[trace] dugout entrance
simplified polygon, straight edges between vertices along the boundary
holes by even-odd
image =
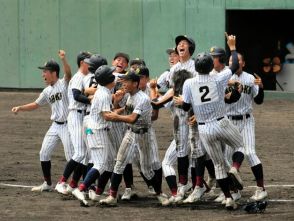
[[[237,35],[237,50],[244,54],[246,63],[245,71],[258,73],[262,77],[264,84],[266,90],[290,90],[294,89],[294,53],[293,56],[293,60],[285,59],[285,56],[290,53],[286,46],[289,42],[294,42],[294,30],[293,26],[294,18],[294,10],[226,10],[226,29],[228,33]],[[280,65],[281,71],[277,65],[279,62],[279,58],[282,65],[286,60],[287,66]],[[279,84],[275,84],[277,79]]]

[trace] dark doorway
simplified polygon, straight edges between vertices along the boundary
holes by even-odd
[[[264,72],[264,65],[263,61],[266,57],[271,59],[278,55],[282,63],[284,61],[285,55],[289,53],[285,46],[290,42],[294,42],[294,30],[293,26],[294,16],[294,10],[226,10],[226,30],[231,34],[235,34],[237,37],[237,50],[244,55],[246,63],[245,71],[252,73],[257,73],[262,77],[264,84],[265,90],[276,90],[276,75],[279,72],[268,71],[270,72]]]

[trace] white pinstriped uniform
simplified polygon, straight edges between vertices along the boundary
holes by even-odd
[[[125,123],[123,122],[111,122],[112,126],[112,128],[110,131],[111,136],[115,138],[113,141],[113,145],[117,152],[120,146],[124,136],[127,128]],[[121,102],[119,103],[120,107],[124,107],[126,102],[129,95],[130,94],[125,94]],[[112,74],[115,75],[115,83],[119,79],[118,76],[123,74],[115,72]]]
[[[88,127],[89,119],[90,119],[89,115],[91,108],[91,104],[87,104],[89,105],[86,105],[86,114],[83,119],[82,132],[83,139],[85,144],[87,148],[87,152],[86,156],[85,163],[90,162],[92,162],[90,158],[90,153],[87,137],[85,132]],[[94,74],[90,72],[83,78],[83,88],[85,88],[85,89],[90,87],[93,86],[89,84],[94,81],[95,82]]]
[[[73,96],[72,89],[77,89],[81,91],[82,92],[84,91],[83,80],[85,76],[85,75],[78,71],[72,78],[69,83],[68,94],[69,104],[68,127],[70,135],[74,150],[74,154],[72,158],[75,161],[80,163],[85,159],[86,153],[86,147],[83,138],[83,130],[82,132],[83,124],[83,119],[86,108],[86,105],[82,103],[75,100]]]
[[[157,80],[157,84],[159,85],[161,90],[168,90],[169,86],[168,78],[169,74],[169,70],[167,70],[161,74]]]
[[[185,81],[183,89],[183,99],[185,103],[190,103],[192,106],[198,122],[199,137],[214,164],[216,176],[217,179],[223,179],[227,177],[227,172],[225,166],[225,162],[221,144],[223,142],[229,145],[237,151],[244,152],[242,137],[238,130],[226,116],[225,103],[224,101],[225,89],[232,74],[230,69],[227,69],[214,76],[206,75],[199,75],[194,78]]]
[[[88,144],[90,149],[90,153],[91,159],[94,164],[93,168],[97,169],[101,175],[105,171],[112,171],[115,163],[116,152],[113,147],[111,140],[110,134],[109,132],[111,128],[111,122],[105,120],[102,115],[102,112],[110,112],[112,104],[111,91],[107,88],[103,86],[99,86],[99,89],[95,93],[92,103],[89,118],[88,130],[92,131],[85,136],[87,136]]]
[[[152,168],[153,170],[157,170],[161,168],[161,162],[159,158],[158,147],[158,145],[154,128],[151,126],[150,130],[151,134],[151,152]],[[140,167],[140,158],[138,148],[135,148],[135,155],[133,161],[134,163],[138,165],[139,169]],[[148,84],[146,88],[144,91],[142,90],[145,94],[147,94],[150,98],[150,88]]]
[[[255,79],[253,75],[243,71],[240,75],[234,74],[231,78],[231,80],[237,80],[242,84],[243,88],[240,99],[236,102],[231,104],[226,104],[227,114],[233,123],[233,124],[237,126],[242,135],[245,149],[245,155],[248,161],[250,166],[252,167],[261,163],[260,160],[256,154],[255,145],[255,121],[252,113],[253,109],[252,105],[254,98],[258,93],[259,89],[258,85],[255,85],[254,82]],[[243,116],[243,120],[234,120],[229,116],[239,116]]]
[[[68,114],[68,99],[67,94],[68,82],[63,79],[59,79],[54,85],[50,85],[45,88],[39,96],[35,102],[40,106],[47,104],[49,104],[51,108],[51,120],[53,121],[43,140],[42,147],[40,153],[40,161],[49,161],[53,152],[60,140],[64,147],[65,157],[68,162],[73,155],[72,145],[70,139],[66,121]]]
[[[151,105],[150,98],[143,92],[140,90],[133,95],[130,95],[128,99],[126,104],[125,111],[127,115],[134,113],[140,115],[137,121],[133,124],[128,124],[129,129],[125,133],[123,140],[119,148],[117,156],[117,160],[114,169],[114,173],[119,174],[123,174],[126,165],[133,159],[136,147],[138,148],[140,157],[140,162],[141,170],[144,175],[147,179],[151,179],[154,175],[151,165],[151,130],[150,132],[151,124],[152,107]],[[142,130],[148,130],[147,132]]]
[[[183,62],[184,63],[179,62],[173,66],[171,68],[167,77],[167,81],[169,82],[169,86],[172,87],[174,84],[173,80],[172,80],[174,73],[180,70],[185,70],[189,71],[192,75],[192,77],[196,76],[197,74],[196,70],[195,69],[195,61],[192,59],[187,60],[189,61]]]

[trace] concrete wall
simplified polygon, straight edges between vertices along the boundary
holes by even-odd
[[[197,46],[196,53],[204,50],[208,51],[212,45],[224,46],[225,16],[225,9],[248,9],[272,7],[277,8],[287,8],[294,7],[294,2],[290,0],[279,1],[267,0],[168,0],[46,0],[0,0],[0,25],[1,29],[0,36],[1,51],[0,74],[0,87],[23,88],[40,88],[44,86],[37,66],[41,65],[47,60],[51,58],[58,60],[57,51],[61,48],[66,50],[68,58],[73,70],[76,71],[76,56],[79,51],[84,50],[99,53],[106,56],[110,64],[115,52],[122,51],[129,53],[130,57],[140,57],[144,58],[153,76],[157,76],[168,67],[165,49],[174,46],[174,38],[180,34],[187,34],[195,39]]]

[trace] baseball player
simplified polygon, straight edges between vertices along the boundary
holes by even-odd
[[[130,58],[129,60],[129,55],[123,52],[119,52],[115,54],[115,55],[112,62],[112,65],[116,67],[114,74],[116,77],[116,85],[114,89],[114,93],[116,93],[119,89],[121,94],[122,84],[121,80],[122,81],[118,76],[122,74],[125,74],[129,64]],[[133,173],[131,161],[126,165],[123,175],[124,180],[126,189],[122,196],[123,201],[125,199],[127,200],[131,198],[131,196],[135,194],[134,190],[133,179]],[[111,134],[112,132],[114,137],[117,137],[116,142],[114,145],[117,147],[119,147],[126,131],[126,127],[124,122],[112,122],[112,127]],[[125,97],[121,103],[122,107],[123,106],[125,102],[127,97]],[[120,105],[115,107],[115,108],[119,108]],[[125,94],[124,91],[123,94]]]
[[[95,72],[99,67],[103,65],[107,65],[107,59],[102,56],[98,54],[94,54],[89,58],[84,59],[84,62],[88,64],[88,67],[89,73],[84,77],[83,82],[84,94],[91,100],[92,100],[97,89],[97,85],[98,85],[95,79]],[[84,141],[87,148],[87,159],[88,163],[87,166],[87,170],[85,170],[83,175],[83,179],[85,179],[87,172],[92,168],[93,164],[91,158],[90,159],[89,147],[86,134],[90,117],[89,116],[91,108],[91,104],[87,104],[85,115],[83,119],[83,129],[82,127]],[[104,174],[100,175],[103,179],[104,175]]]
[[[52,123],[43,140],[42,147],[40,153],[41,168],[43,173],[44,181],[40,186],[33,187],[31,191],[49,191],[53,190],[51,178],[51,156],[54,150],[57,146],[61,139],[61,141],[64,147],[65,157],[68,162],[73,154],[67,126],[68,104],[67,92],[68,84],[71,78],[71,71],[66,59],[64,50],[59,50],[59,57],[60,57],[64,67],[64,75],[63,79],[59,79],[59,74],[60,68],[58,64],[54,60],[50,60],[42,66],[38,68],[42,70],[42,75],[45,82],[47,86],[42,92],[37,99],[37,100],[31,103],[15,107],[12,108],[12,112],[16,114],[21,111],[29,111],[37,109],[45,104],[49,104],[51,111],[51,117]]]
[[[216,46],[212,46],[210,50],[211,57],[212,55],[214,68],[213,69],[210,73],[211,76],[218,74],[222,71],[229,68],[226,64],[226,53],[224,49]],[[234,90],[234,89],[235,88],[230,86],[230,90],[226,89],[225,102],[228,103],[232,103],[237,101],[240,97],[242,88],[238,86],[238,90]],[[226,143],[222,143],[222,147],[225,157],[225,161],[229,171],[231,165],[231,157],[233,153],[233,149],[229,147],[226,147]],[[208,175],[208,182],[207,180],[208,185],[213,186],[216,180],[214,171],[213,167],[213,163],[211,163],[205,166],[210,171]],[[241,192],[237,189],[232,188],[232,190],[231,194],[234,200],[236,201],[240,199],[241,197]],[[218,202],[225,203],[225,197],[224,193],[220,192],[219,196],[213,201]],[[226,152],[231,152],[227,155]],[[242,85],[238,83],[240,86]],[[230,85],[230,80],[229,83]],[[236,92],[238,93],[233,93]]]
[[[186,192],[192,187],[188,181],[189,156],[190,147],[188,141],[189,132],[188,119],[188,114],[184,112],[182,108],[175,106],[173,111],[174,133],[174,139],[175,139],[179,179],[179,189],[177,186],[176,177],[172,167],[174,157],[171,155],[175,152],[172,149],[172,145],[168,150],[163,161],[163,172],[169,187],[171,191],[172,195],[169,203],[164,201],[164,204],[174,203],[182,201]],[[172,88],[174,85],[173,78],[176,72],[179,74],[181,70],[185,70],[191,73],[193,75],[190,77],[196,76],[195,65],[194,61],[191,57],[195,50],[195,43],[193,39],[183,35],[175,37],[176,49],[179,56],[179,62],[172,67],[169,74],[168,78],[169,84]],[[162,98],[160,102],[152,102],[154,107],[166,102],[172,99],[174,95],[174,89],[170,88]]]
[[[73,146],[74,150],[74,154],[71,159],[67,164],[64,170],[63,175],[60,179],[55,188],[57,192],[63,194],[67,194],[72,192],[74,188],[76,188],[79,180],[87,168],[82,161],[85,160],[86,154],[86,147],[83,138],[83,133],[82,129],[83,125],[83,118],[85,114],[86,104],[90,104],[90,99],[82,93],[84,92],[83,81],[84,77],[89,73],[88,64],[83,59],[90,58],[91,54],[88,52],[80,52],[77,57],[78,72],[75,74],[69,83],[68,92],[69,105],[68,124],[68,128]],[[65,185],[68,179],[73,172],[73,175],[69,185]]]
[[[225,70],[214,76],[208,75],[213,68],[213,60],[210,54],[204,53],[198,54],[195,61],[195,67],[199,75],[192,79],[187,80],[184,84],[183,93],[183,98],[184,102],[183,106],[184,110],[189,110],[190,106],[192,105],[198,124],[199,136],[207,152],[214,163],[216,178],[220,187],[224,193],[226,198],[226,208],[230,210],[238,208],[230,193],[229,180],[226,169],[224,165],[224,158],[221,146],[221,142],[226,143],[237,150],[233,155],[233,166],[230,170],[229,173],[241,190],[243,188],[241,179],[238,171],[244,158],[242,137],[238,130],[230,121],[226,116],[224,96],[226,87],[229,80],[233,73],[237,70],[238,66],[237,54],[235,50],[235,36],[227,36],[228,45],[232,53],[233,63],[230,69]]]
[[[238,52],[239,68],[231,78],[231,80],[237,81],[241,83],[243,90],[241,94],[241,98],[235,103],[225,105],[228,117],[238,128],[242,135],[245,149],[245,154],[254,176],[257,184],[257,188],[254,195],[250,198],[255,201],[264,200],[268,195],[264,187],[263,170],[262,164],[259,158],[256,153],[255,146],[255,123],[254,118],[252,113],[253,109],[253,101],[257,104],[262,104],[264,96],[263,85],[261,79],[258,75],[252,75],[242,70],[244,69],[245,63],[243,55]],[[232,62],[232,58],[230,58],[230,63]]]
[[[160,188],[157,184],[151,164],[151,135],[150,131],[151,123],[152,107],[150,103],[150,98],[138,88],[140,80],[139,75],[132,71],[131,71],[126,74],[119,76],[123,80],[124,88],[130,95],[127,101],[125,109],[126,115],[122,115],[112,112],[107,114],[111,121],[118,121],[127,122],[128,128],[125,134],[117,155],[116,163],[114,169],[111,179],[110,195],[106,198],[99,201],[102,204],[113,205],[117,204],[117,194],[122,175],[126,165],[128,164],[133,157],[134,153],[134,148],[139,148],[141,171],[148,180],[152,180],[152,184],[154,189],[158,195],[158,200],[162,197],[160,192]]]
[[[107,164],[111,163],[108,161],[113,161],[112,168],[114,164],[115,155],[111,153],[113,150],[113,146],[111,140],[109,131],[111,127],[111,122],[106,120],[108,119],[106,113],[111,111],[112,104],[112,100],[111,91],[115,85],[115,76],[112,74],[116,67],[109,67],[105,65],[100,66],[95,73],[95,77],[96,81],[99,85],[99,89],[95,93],[92,103],[89,118],[89,124],[87,130],[87,135],[88,143],[90,150],[91,160],[93,161],[94,165],[87,174],[83,182],[72,193],[80,200],[86,204],[85,197],[85,192],[94,181],[102,174],[108,169]]]

